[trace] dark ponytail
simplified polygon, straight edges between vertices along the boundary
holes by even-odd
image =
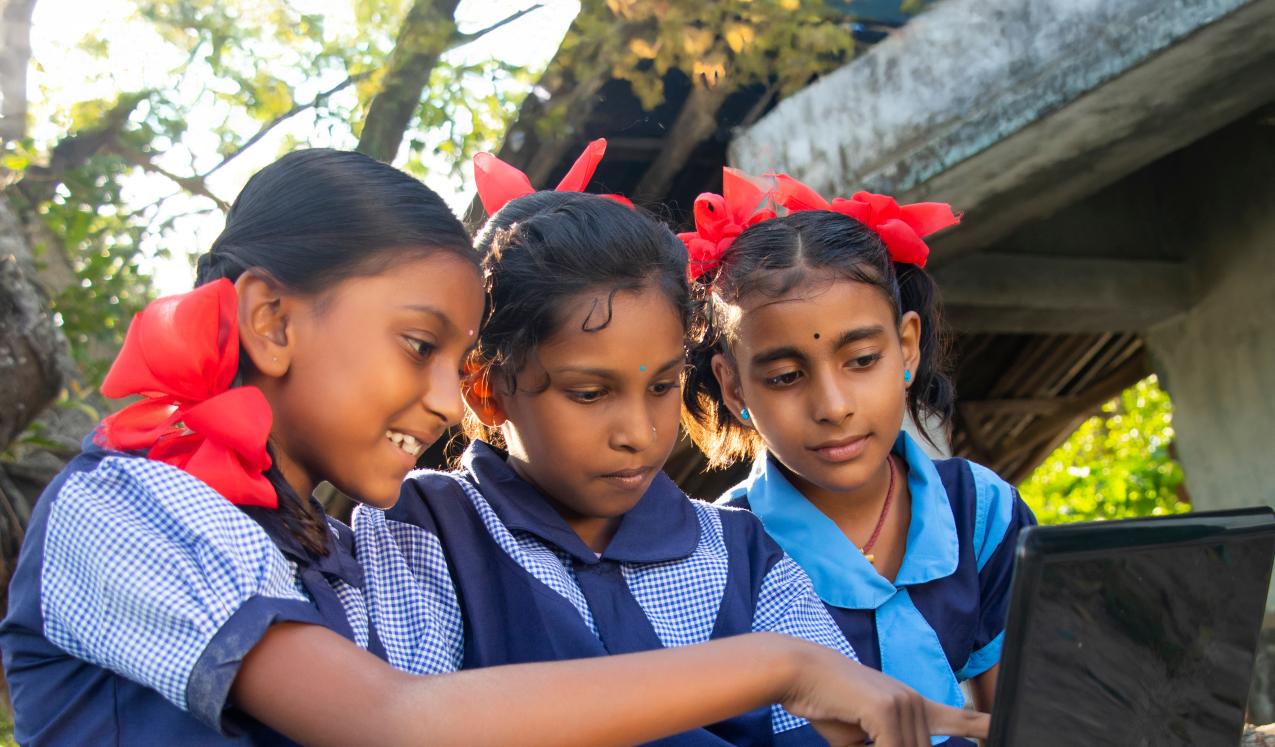
[[[379,274],[395,263],[447,250],[478,264],[464,228],[437,194],[409,175],[361,154],[324,149],[291,152],[250,178],[227,214],[226,226],[208,253],[197,259],[197,286],[222,278],[233,281],[247,270],[259,272],[295,294],[316,294],[348,278]],[[278,515],[288,532],[308,551],[318,555],[327,554],[329,533],[322,508],[311,496],[300,497],[284,478],[276,462],[265,474],[279,496]],[[241,356],[241,377],[251,364],[247,356]],[[251,515],[268,509],[244,508]]]
[[[893,263],[881,238],[861,222],[832,211],[809,210],[762,222],[744,231],[726,252],[720,265],[696,284],[699,310],[692,325],[691,370],[683,394],[684,407],[683,422],[690,436],[708,457],[710,467],[724,467],[736,461],[754,458],[763,446],[755,430],[743,427],[727,408],[710,362],[719,353],[729,357],[739,301],[754,292],[780,298],[807,280],[813,271],[831,272],[840,277],[872,286],[884,294],[893,309],[896,326],[905,312],[915,311],[921,319],[920,359],[915,381],[907,395],[907,410],[928,442],[935,443],[927,427],[934,425],[948,432],[954,406],[954,387],[948,375],[948,347],[943,333],[940,298],[932,278],[919,266]]]

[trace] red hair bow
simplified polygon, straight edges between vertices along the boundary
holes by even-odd
[[[695,230],[677,234],[687,248],[689,256],[688,276],[693,281],[719,265],[725,252],[740,234],[749,227],[776,216],[776,211],[766,206],[768,194],[755,184],[742,172],[726,166],[723,170],[723,194],[703,193],[696,198],[694,205]]]
[[[263,474],[272,464],[266,445],[273,419],[269,405],[259,388],[244,386],[231,388],[238,369],[239,355],[236,291],[230,280],[220,279],[187,293],[156,299],[134,317],[121,350],[100,388],[104,395],[115,399],[138,394],[145,398],[104,419],[99,436],[106,447],[118,450],[144,450],[149,458],[173,465],[196,477],[235,504],[277,508],[277,493]]]
[[[894,262],[912,264],[924,268],[929,255],[929,249],[922,238],[960,222],[960,215],[954,213],[948,203],[918,203],[900,206],[892,197],[863,191],[854,193],[850,199],[836,198],[829,202],[807,185],[785,174],[768,174],[776,180],[774,194],[776,201],[791,212],[810,210],[830,210],[856,219],[877,233],[885,244]]]
[[[488,152],[479,152],[473,159],[476,188],[484,209],[489,216],[493,215],[509,202],[536,191],[525,173]],[[554,191],[563,192],[584,192],[605,152],[607,140],[600,138],[590,142]],[[614,194],[598,195],[632,207],[632,203],[628,198]]]

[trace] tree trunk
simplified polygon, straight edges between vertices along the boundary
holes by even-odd
[[[388,61],[381,89],[372,99],[357,147],[358,151],[380,161],[391,162],[397,154],[404,134],[418,105],[431,73],[439,58],[453,42],[456,32],[454,14],[459,0],[416,0],[409,10]]]
[[[639,203],[659,201],[666,196],[674,178],[682,170],[690,156],[699,145],[716,133],[718,126],[717,115],[730,92],[725,84],[711,87],[696,81],[676,120],[669,129],[670,135],[658,157],[651,164],[634,190],[632,198]]]
[[[0,450],[6,448],[57,394],[70,367],[66,341],[48,314],[43,294],[35,284],[31,256],[21,224],[5,202],[0,201]]]
[[[0,141],[21,139],[25,134],[27,111],[27,69],[31,53],[30,42],[30,27],[35,0],[0,0],[0,94]]]

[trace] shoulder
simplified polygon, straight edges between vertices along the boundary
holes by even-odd
[[[384,512],[386,518],[392,521],[432,526],[434,522],[433,515],[436,511],[452,509],[466,501],[469,484],[460,474],[431,470],[415,470],[407,476],[401,486],[399,500],[394,506]]]
[[[968,540],[973,547],[981,567],[1007,536],[1015,532],[1017,525],[1034,522],[1034,518],[1014,487],[989,468],[961,457],[934,461],[955,513],[968,518],[969,534]]]
[[[739,509],[750,510],[748,498],[748,487],[752,480],[744,480],[724,492],[714,503],[715,506]]]
[[[114,532],[131,528],[148,534],[163,535],[179,543],[200,538],[223,537],[228,540],[272,543],[258,524],[201,480],[176,467],[146,458],[108,453],[100,458],[93,467],[71,473],[51,500],[50,533],[58,529],[79,533]]]
[[[720,537],[720,542],[729,554],[749,557],[749,566],[755,566],[764,572],[774,566],[785,553],[765,530],[760,518],[745,508],[720,502],[712,503],[691,499],[691,504],[701,519],[702,533],[711,531]]]

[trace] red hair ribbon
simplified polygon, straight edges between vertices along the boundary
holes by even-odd
[[[768,193],[756,185],[741,171],[726,166],[723,170],[723,194],[703,193],[696,198],[693,211],[696,230],[677,234],[687,248],[689,256],[688,275],[692,281],[720,265],[723,255],[739,235],[747,228],[776,216],[776,212],[768,206]]]
[[[230,280],[220,279],[183,294],[156,299],[134,317],[121,350],[101,386],[101,393],[114,399],[140,394],[143,399],[104,419],[98,438],[109,448],[129,451],[144,450],[149,458],[172,465],[196,477],[235,504],[277,508],[277,493],[263,474],[272,464],[266,445],[272,422],[271,410],[262,392],[253,386],[230,387],[238,370],[239,352],[236,291]]]
[[[486,151],[475,155],[473,160],[476,188],[487,215],[492,216],[508,202],[536,191],[525,173]],[[590,142],[554,191],[560,192],[584,192],[605,152],[607,140],[600,138]],[[632,203],[628,198],[614,194],[598,195],[632,207]]]
[[[807,185],[785,174],[767,174],[777,180],[773,193],[777,202],[791,212],[810,210],[830,210],[856,219],[877,233],[885,244],[894,262],[912,264],[924,268],[929,255],[929,249],[922,238],[942,229],[959,223],[961,218],[947,203],[920,203],[900,205],[890,196],[861,191],[854,193],[850,199],[836,198],[829,202]]]

